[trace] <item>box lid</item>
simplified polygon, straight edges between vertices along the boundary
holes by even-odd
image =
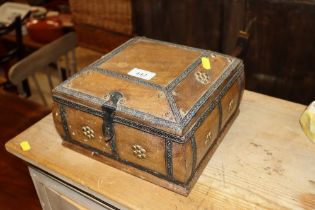
[[[106,107],[115,109],[113,121],[147,131],[158,133],[163,136],[173,138],[180,142],[185,141],[185,133],[198,117],[198,111],[206,101],[210,101],[213,94],[241,63],[238,59],[210,51],[193,48],[159,41],[141,37],[137,37],[130,40],[71,77],[53,90],[53,97],[55,101],[62,103],[71,103],[100,116]],[[211,66],[210,70],[205,69],[202,64],[202,57],[208,58]]]

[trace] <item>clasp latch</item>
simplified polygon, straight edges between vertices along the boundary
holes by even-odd
[[[103,124],[102,128],[105,141],[110,141],[113,137],[114,136],[113,119],[114,112],[116,111],[118,101],[124,96],[119,92],[111,92],[105,96],[106,100],[107,103],[102,106],[103,116]]]

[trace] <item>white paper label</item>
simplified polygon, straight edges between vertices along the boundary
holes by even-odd
[[[128,72],[128,75],[134,76],[139,78],[147,80],[150,80],[157,74],[155,73],[141,69],[137,68],[133,68],[132,70]]]

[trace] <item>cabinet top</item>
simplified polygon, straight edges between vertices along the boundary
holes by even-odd
[[[306,106],[250,92],[245,90],[243,101],[240,107],[240,114],[226,135],[225,139],[216,151],[192,190],[188,198],[155,185],[66,148],[61,145],[62,141],[55,130],[51,114],[30,128],[6,143],[6,149],[11,153],[45,171],[96,197],[121,208],[140,209],[205,209],[209,208],[234,209],[281,209],[285,208],[294,209],[314,209],[315,184],[315,145],[307,139],[299,125],[299,118]],[[18,144],[26,140],[30,143],[31,149],[24,153]]]

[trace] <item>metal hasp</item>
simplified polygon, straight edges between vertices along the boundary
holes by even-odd
[[[116,110],[118,101],[124,96],[119,92],[111,92],[105,96],[107,103],[102,106],[103,116],[103,124],[102,129],[105,140],[105,141],[109,141],[113,138],[114,134],[113,121],[113,117],[115,110]]]

